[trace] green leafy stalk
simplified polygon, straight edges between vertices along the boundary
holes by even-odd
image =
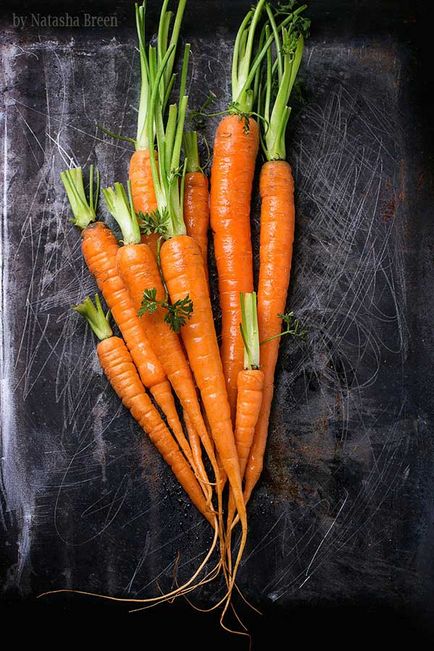
[[[260,342],[260,346],[268,342],[283,336],[288,335],[305,340],[307,335],[307,330],[302,326],[300,321],[295,317],[293,311],[283,314],[279,314],[278,317],[282,319],[286,326],[284,330],[279,333]]]
[[[304,36],[308,33],[309,21],[300,14],[307,7],[304,5],[290,12],[278,26],[273,12],[269,6],[266,7],[270,27],[267,32],[267,43],[270,38],[274,39],[275,47],[274,62],[272,58],[271,48],[268,50],[265,65],[265,75],[266,83],[261,87],[262,95],[259,100],[259,105],[258,109],[264,117],[265,131],[261,141],[267,160],[286,160],[286,130],[291,110],[288,104],[300,65],[304,47]],[[295,3],[291,3],[291,7],[295,7]]]
[[[255,8],[249,11],[241,24],[235,40],[232,64],[232,103],[230,107],[230,112],[236,112],[247,115],[251,113],[254,99],[251,86],[254,79],[254,72],[252,76],[252,60],[254,53],[254,47],[256,30],[261,17],[262,12],[266,4],[266,0],[259,0]]]
[[[181,328],[192,315],[193,309],[193,304],[188,294],[185,298],[180,299],[173,304],[169,303],[167,296],[163,301],[157,300],[157,290],[154,288],[144,290],[141,306],[138,312],[138,316],[142,316],[146,313],[152,314],[160,307],[166,310],[164,320],[174,332],[179,333]]]
[[[244,369],[258,369],[260,365],[260,354],[259,333],[257,311],[257,296],[255,291],[250,293],[240,293],[240,298],[242,321],[240,325],[240,329],[244,345]]]
[[[165,0],[161,10],[157,38],[157,46],[146,45],[146,4],[145,0],[141,5],[135,5],[139,55],[140,55],[141,84],[137,128],[137,135],[135,143],[136,149],[148,149],[153,147],[155,136],[155,127],[150,108],[153,88],[156,84],[163,112],[165,108],[173,86],[175,76],[173,72],[176,50],[178,44],[181,24],[187,0],[179,0],[175,17],[172,27],[173,12],[168,11],[169,0]],[[156,82],[157,71],[162,64],[165,60],[164,72]]]
[[[183,141],[183,147],[186,160],[186,172],[189,173],[201,171],[200,161],[199,156],[198,139],[196,131],[192,131],[188,132],[184,132]]]
[[[141,240],[141,234],[138,219],[132,205],[130,189],[130,185],[128,181],[129,197],[121,183],[116,182],[113,187],[105,188],[102,190],[105,202],[109,211],[118,224],[121,230],[124,244],[138,244]]]
[[[89,189],[87,198],[84,186],[83,172],[81,167],[70,169],[62,172],[60,175],[61,180],[65,188],[71,208],[74,217],[72,221],[76,226],[82,229],[86,228],[90,223],[96,220],[96,212],[98,203],[100,184],[100,179],[98,170],[91,164],[89,174]]]
[[[95,294],[95,306],[90,297],[86,297],[82,303],[77,305],[72,308],[73,309],[84,317],[93,331],[100,341],[112,337],[113,333],[109,323],[110,312],[104,313],[99,296],[98,294]]]
[[[185,166],[180,164],[182,142],[188,99],[186,95],[181,96],[179,106],[175,104],[170,105],[166,122],[163,117],[164,107],[158,89],[159,84],[172,55],[174,45],[170,45],[157,71],[150,104],[150,114],[156,126],[156,136],[158,152],[158,162],[152,157],[150,158],[158,210],[160,214],[167,216],[167,229],[164,236],[168,238],[186,233],[183,217],[183,202]],[[190,46],[186,44],[181,75],[181,91],[185,88]],[[149,136],[151,133],[151,127],[149,123]]]

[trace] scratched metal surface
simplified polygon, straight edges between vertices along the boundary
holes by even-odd
[[[347,8],[337,26],[329,16],[334,4],[323,1],[312,8],[315,23],[301,71],[303,101],[295,106],[288,142],[297,188],[297,227],[292,284],[287,303],[309,329],[306,344],[282,340],[265,473],[250,505],[250,542],[238,580],[246,596],[260,607],[370,599],[425,610],[433,600],[432,526],[433,465],[431,368],[428,361],[433,349],[429,325],[433,304],[429,274],[429,174],[423,167],[424,136],[411,91],[416,66],[404,23],[407,4],[396,5],[397,16],[379,33],[365,31]],[[69,307],[96,289],[81,260],[79,235],[71,225],[59,174],[71,156],[82,165],[97,163],[105,185],[126,178],[130,148],[103,135],[95,125],[99,123],[133,136],[138,89],[138,66],[130,6],[118,5],[118,30],[12,29],[10,11],[2,17],[3,213],[2,240],[2,469],[0,521],[3,529],[2,595],[30,596],[54,588],[68,587],[143,598],[171,585],[175,561],[180,579],[192,572],[210,542],[209,533],[156,454],[117,401],[98,368],[93,337]],[[229,97],[229,60],[234,31],[249,2],[233,3],[229,12],[221,2],[190,2],[184,33],[192,43],[191,104],[198,107],[210,89],[218,95],[215,111],[225,108]],[[213,603],[211,588],[200,591],[197,602]],[[253,228],[256,246],[258,204],[255,200]],[[215,121],[210,121],[204,133],[211,142]]]

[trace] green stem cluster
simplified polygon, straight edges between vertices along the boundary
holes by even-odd
[[[289,13],[278,26],[272,10],[267,5],[266,9],[268,17],[261,39],[265,41],[266,55],[264,65],[258,73],[255,82],[258,98],[258,112],[264,117],[265,129],[264,134],[261,138],[264,152],[267,160],[286,160],[286,130],[291,111],[288,104],[300,65],[304,47],[304,39],[309,27],[309,21],[301,15],[307,6],[304,5]],[[274,40],[274,49],[266,46]]]
[[[180,80],[179,105],[174,103],[169,106],[166,121],[164,117],[165,102],[161,100],[159,89],[160,82],[171,59],[176,45],[172,44],[167,51],[157,72],[149,106],[148,136],[150,140],[153,133],[153,124],[155,126],[158,161],[153,157],[150,158],[155,193],[159,212],[167,226],[164,236],[168,238],[186,233],[183,215],[184,182],[186,166],[186,161],[181,165],[181,153],[185,120],[187,111],[188,99],[186,92],[187,73],[190,49],[189,43],[185,46]]]
[[[141,240],[141,235],[139,223],[135,212],[132,203],[130,185],[128,181],[128,196],[122,184],[116,181],[113,187],[103,188],[102,191],[107,208],[118,224],[121,230],[124,244],[138,244]]]
[[[89,174],[89,188],[87,197],[84,185],[83,171],[81,167],[74,168],[63,171],[60,175],[61,180],[65,188],[74,218],[72,220],[73,224],[82,229],[86,228],[91,222],[96,221],[96,212],[98,203],[100,183],[100,178],[98,170],[91,164]]]
[[[179,0],[176,12],[168,11],[169,0],[164,0],[160,15],[156,46],[146,45],[146,4],[145,0],[141,5],[135,4],[136,16],[136,24],[140,57],[141,83],[137,128],[137,135],[135,143],[136,149],[148,149],[153,147],[155,135],[153,121],[150,109],[152,93],[155,85],[157,83],[159,97],[164,110],[173,87],[175,76],[173,72],[177,45],[179,40],[180,28],[187,0]],[[157,81],[157,74],[164,60],[166,60],[164,72]],[[166,56],[170,50],[170,56]]]
[[[73,307],[73,309],[84,317],[94,333],[100,341],[107,339],[113,336],[113,333],[109,323],[110,311],[104,313],[99,296],[98,294],[95,294],[95,306],[90,297],[86,297],[82,303]]]

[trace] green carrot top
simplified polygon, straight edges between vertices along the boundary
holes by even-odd
[[[261,143],[267,160],[286,160],[286,130],[291,110],[288,104],[300,65],[304,47],[304,39],[308,32],[310,21],[301,14],[306,8],[306,4],[294,10],[295,3],[290,3],[290,13],[278,24],[272,10],[267,6],[268,21],[264,28],[263,35],[265,42],[269,44],[270,39],[274,40],[274,50],[268,46],[263,67],[258,69],[255,84],[258,106],[258,112],[263,117]]]
[[[135,144],[136,149],[148,149],[153,146],[155,136],[153,120],[150,115],[150,104],[158,70],[170,49],[170,55],[166,61],[164,72],[158,82],[158,93],[164,111],[173,86],[175,77],[173,71],[181,24],[187,0],[179,0],[177,7],[176,14],[168,10],[169,0],[164,0],[160,14],[156,46],[146,45],[146,32],[145,28],[146,10],[146,4],[145,0],[141,5],[135,4],[136,16],[136,24],[138,39],[141,75],[141,85],[138,114],[137,133]]]
[[[83,171],[81,167],[74,168],[63,171],[60,175],[61,180],[65,188],[74,218],[71,220],[76,226],[82,229],[86,228],[90,223],[96,220],[96,213],[99,195],[100,179],[98,170],[91,164],[89,175],[89,188],[87,197],[84,185]]]
[[[158,161],[154,157],[150,157],[153,180],[159,215],[157,222],[166,224],[164,237],[168,238],[186,233],[183,215],[184,182],[186,166],[186,159],[181,165],[181,151],[188,98],[186,94],[187,73],[190,49],[190,44],[185,45],[180,81],[179,98],[179,105],[174,103],[169,106],[167,118],[164,120],[164,103],[159,92],[160,81],[163,77],[174,50],[174,45],[170,46],[157,71],[150,101],[149,109],[148,136],[152,137],[153,123],[155,125]]]
[[[100,341],[107,339],[113,336],[113,333],[109,323],[109,318],[110,312],[104,313],[99,296],[98,294],[95,294],[95,305],[90,297],[86,297],[82,303],[73,307],[73,309],[84,317],[95,334]]]
[[[113,187],[103,188],[102,191],[107,208],[118,224],[121,230],[124,244],[138,244],[141,240],[141,233],[138,219],[133,207],[131,197],[130,182],[128,182],[128,196],[122,183],[116,182]]]

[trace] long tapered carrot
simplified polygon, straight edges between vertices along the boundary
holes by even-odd
[[[206,273],[208,278],[208,233],[210,216],[209,199],[209,185],[207,176],[203,171],[200,165],[197,136],[197,132],[184,132],[184,150],[187,162],[186,166],[184,200],[184,218],[187,234],[197,241],[201,250],[204,262]]]
[[[266,0],[260,0],[254,9],[250,10],[241,25],[235,42],[232,64],[232,102],[229,109],[229,114],[222,119],[216,131],[211,172],[210,215],[218,277],[219,296],[222,313],[221,354],[233,421],[235,414],[238,373],[243,369],[243,345],[239,329],[241,314],[239,298],[240,292],[253,292],[252,250],[250,224],[250,206],[255,164],[259,146],[259,127],[251,114],[254,96],[253,85],[255,67],[263,54],[259,53],[252,64],[256,29]]]
[[[97,346],[97,353],[101,366],[111,385],[125,406],[149,437],[164,459],[195,506],[213,526],[215,519],[212,512],[206,502],[201,489],[189,465],[144,389],[131,356],[123,340],[113,335],[107,319],[102,310],[98,295],[96,295],[96,308],[89,297],[74,309],[84,316],[100,340]]]
[[[268,9],[276,45],[276,62],[272,62],[271,50],[267,54],[265,77],[266,82],[258,110],[264,115],[264,133],[262,141],[267,162],[263,166],[260,177],[261,212],[260,221],[260,259],[258,293],[258,316],[260,339],[265,342],[261,347],[261,366],[264,373],[264,384],[262,405],[245,474],[244,496],[247,503],[261,474],[267,438],[274,386],[274,375],[278,354],[282,321],[281,316],[285,309],[290,276],[295,221],[294,184],[290,165],[286,160],[285,132],[291,109],[287,106],[301,60],[304,44],[303,34],[308,30],[309,22],[300,15],[306,6],[301,6],[290,15],[290,20],[277,26],[270,10]],[[277,93],[272,104],[272,87],[277,87]]]
[[[170,386],[163,368],[154,351],[133,305],[127,289],[118,273],[117,267],[118,243],[111,230],[102,223],[96,221],[96,203],[93,184],[90,188],[90,197],[88,202],[85,192],[81,167],[62,172],[61,177],[66,189],[74,216],[74,222],[82,231],[82,250],[85,261],[108,305],[130,352],[144,386],[148,388],[165,415],[187,459],[192,462],[191,449],[185,437],[177,412]],[[90,175],[93,183],[93,169]]]

